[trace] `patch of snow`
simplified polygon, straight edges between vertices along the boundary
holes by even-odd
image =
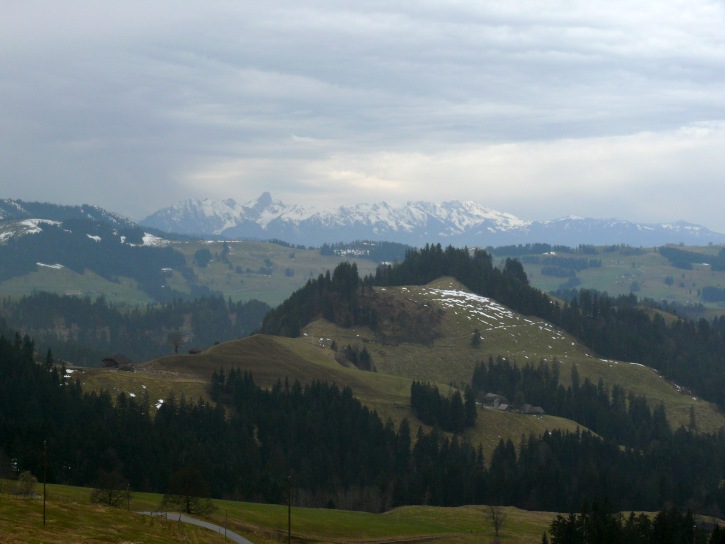
[[[58,264],[51,264],[53,265],[37,262],[36,265],[42,267],[54,269],[59,270],[64,268],[64,265]]]
[[[99,242],[103,239],[100,236],[87,234],[85,235],[90,239],[96,241],[94,242]]]
[[[148,233],[144,233],[143,239],[143,246],[163,246],[168,244],[168,241],[162,238],[153,235]]]
[[[38,233],[42,231],[41,224],[56,225],[60,225],[61,223],[57,221],[48,220],[42,219],[25,219],[27,220],[20,221],[19,224],[29,229],[25,232],[28,234],[34,234]]]

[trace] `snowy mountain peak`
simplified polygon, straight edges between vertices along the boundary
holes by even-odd
[[[350,206],[340,206],[334,210],[322,210],[286,204],[273,198],[269,192],[264,192],[256,199],[241,205],[234,200],[188,200],[158,211],[144,220],[140,224],[174,233],[235,239],[280,239],[292,243],[317,246],[327,242],[347,242],[357,240],[377,240],[394,241],[420,246],[428,242],[481,247],[522,243],[543,242],[576,246],[580,244],[624,244],[650,246],[681,242],[694,244],[725,243],[725,235],[715,233],[701,226],[678,222],[661,225],[643,225],[615,219],[591,219],[575,216],[541,222],[524,220],[512,214],[490,209],[476,202],[452,200],[440,203],[413,201],[397,207],[386,202],[363,203]]]
[[[272,206],[273,202],[272,195],[268,192],[264,192],[256,201],[253,207],[256,209],[262,210]],[[283,203],[278,203],[281,205]]]

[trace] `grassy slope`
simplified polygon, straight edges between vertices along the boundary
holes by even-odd
[[[141,365],[139,373],[128,373],[102,369],[84,370],[79,379],[90,389],[112,388],[115,392],[139,390],[140,384],[146,385],[152,404],[168,390],[173,390],[177,396],[182,393],[189,399],[208,398],[206,386],[209,382],[212,372],[221,368],[229,369],[236,368],[253,373],[255,382],[263,386],[271,386],[278,380],[298,380],[302,383],[320,380],[336,384],[341,387],[349,386],[360,401],[377,412],[384,421],[390,418],[397,425],[406,417],[412,422],[416,421],[409,405],[411,378],[383,373],[364,372],[352,367],[341,366],[334,359],[332,349],[306,340],[258,335],[247,339],[229,342],[215,346],[198,355],[184,355],[164,357]],[[574,430],[578,424],[568,420],[551,416],[530,416],[479,409],[479,417],[475,428],[468,431],[467,436],[473,443],[482,443],[487,459],[501,438],[510,438],[517,443],[522,434],[539,434],[551,429]],[[439,386],[446,393],[450,388],[442,381]],[[413,432],[418,428],[414,422]]]
[[[128,511],[89,504],[90,489],[48,484],[47,525],[42,525],[42,500],[0,495],[0,542],[64,544],[68,542],[169,543],[183,542],[201,544],[223,542],[224,536],[201,528],[139,515],[133,511],[157,510],[162,498],[159,494],[132,493]],[[491,540],[494,534],[484,505],[449,508],[418,506],[401,507],[382,514],[292,507],[292,542],[320,543],[395,542],[438,542],[472,544]],[[287,533],[287,506],[214,500],[215,511],[204,518],[236,532],[259,544],[286,542]],[[508,544],[531,544],[540,542],[541,535],[547,530],[555,514],[548,512],[535,512],[506,507],[507,518],[500,539]],[[38,486],[37,492],[42,493],[42,487]]]
[[[84,543],[126,543],[170,544],[174,543],[211,544],[225,542],[224,536],[202,528],[144,516],[121,509],[115,509],[89,504],[87,499],[77,502],[73,496],[82,492],[87,498],[91,490],[72,490],[70,496],[60,491],[59,486],[50,486],[50,498],[46,505],[46,524],[43,525],[43,500],[8,496],[0,496],[0,542],[7,544],[23,544],[36,543],[51,544]]]
[[[45,267],[38,267],[37,271],[18,277],[13,278],[0,283],[0,294],[4,297],[18,298],[25,295],[30,295],[35,292],[46,291],[61,294],[88,296],[92,298],[96,298],[102,295],[110,302],[117,303],[123,303],[131,305],[145,304],[153,302],[149,296],[137,289],[136,282],[128,278],[120,278],[118,283],[111,282],[92,272],[87,271],[83,274],[78,274],[67,268],[59,269],[53,269]]]
[[[248,241],[228,242],[230,249],[229,264],[214,259],[204,268],[198,267],[194,260],[195,252],[203,248],[209,249],[213,256],[222,254],[223,242],[183,241],[169,244],[184,255],[188,264],[194,271],[198,283],[237,301],[256,299],[274,306],[280,303],[309,279],[334,268],[344,259],[334,256],[321,256],[319,250],[289,248],[274,243]],[[103,294],[109,302],[134,305],[152,302],[146,294],[138,290],[134,281],[121,277],[118,282],[112,282],[88,271],[83,274],[78,274],[66,268],[58,270],[39,266],[37,271],[23,276],[0,282],[0,296],[17,297],[39,291],[46,291],[62,294],[77,294],[96,297]],[[170,287],[184,293],[191,293],[191,288],[187,280],[176,270],[167,281]],[[367,259],[350,259],[356,262],[362,276],[374,272],[377,263]],[[273,264],[271,275],[260,274],[259,269],[267,267],[267,260]],[[287,275],[286,269],[293,271],[293,275]]]

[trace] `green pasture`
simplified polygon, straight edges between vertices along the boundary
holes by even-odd
[[[190,525],[139,515],[136,511],[158,511],[162,496],[157,494],[131,492],[130,501],[117,509],[90,503],[90,489],[49,484],[47,488],[46,521],[43,525],[42,484],[38,484],[35,498],[0,493],[0,543],[36,543],[64,544],[70,542],[99,543],[104,542],[127,543],[211,543],[224,542],[224,535]],[[451,542],[470,543],[491,541],[494,534],[484,505],[447,508],[420,506],[405,506],[380,514],[293,506],[291,510],[292,543],[423,542]],[[214,500],[214,512],[202,518],[234,531],[259,544],[287,542],[288,506],[218,500]],[[501,535],[502,541],[514,544],[537,543],[555,515],[545,512],[532,512],[506,507],[508,518]]]
[[[725,287],[725,271],[713,271],[709,265],[693,264],[691,271],[672,266],[667,259],[658,253],[656,248],[640,248],[641,254],[634,254],[626,249],[613,252],[578,256],[587,259],[601,259],[602,266],[579,271],[576,275],[580,282],[577,288],[593,289],[607,293],[612,296],[627,295],[634,292],[638,298],[648,298],[656,301],[665,300],[684,305],[703,304],[705,308],[704,318],[725,313],[725,303],[702,302],[699,291],[706,286]],[[556,291],[568,279],[541,274],[543,264],[522,263],[531,284],[545,292]],[[689,252],[716,255],[723,246],[688,247],[679,248]],[[563,258],[571,255],[562,253]],[[664,282],[668,278],[672,280],[668,283]],[[636,285],[636,290],[631,289]]]

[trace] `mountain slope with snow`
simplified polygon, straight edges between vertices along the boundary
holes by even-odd
[[[401,206],[393,206],[385,202],[340,207],[331,211],[285,204],[265,192],[258,199],[242,204],[230,199],[222,201],[205,200],[187,200],[158,211],[142,221],[143,225],[174,233],[235,239],[281,239],[290,243],[317,246],[324,243],[363,240],[393,241],[418,246],[430,243],[476,246],[494,246],[541,242],[574,246],[581,244],[627,244],[635,246],[655,246],[670,243],[697,245],[712,243],[725,243],[725,234],[716,233],[702,226],[681,222],[665,224],[641,224],[615,219],[598,219],[570,217],[547,221],[528,221],[507,213],[496,211],[471,201],[447,201],[440,204],[421,201],[409,202]]]

